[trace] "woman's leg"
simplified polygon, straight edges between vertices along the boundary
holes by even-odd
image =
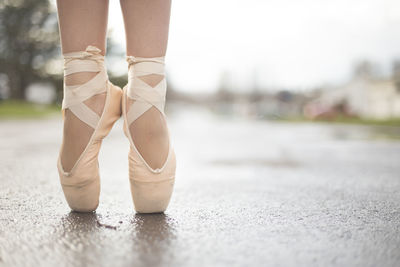
[[[108,14],[108,0],[57,0],[57,4],[62,52],[63,54],[71,52],[84,51],[89,44],[97,47],[102,50],[104,56],[106,45],[106,37]],[[80,120],[67,108],[65,113],[63,143],[61,149],[61,162],[65,171],[69,171],[72,167],[87,145],[94,130],[85,123]],[[84,83],[94,77],[97,73],[89,72],[82,72],[69,75],[65,77],[65,85],[79,85]],[[84,102],[86,105],[98,114],[101,115],[104,105],[105,97],[105,93],[93,96]]]
[[[149,1],[143,0],[120,0],[125,25],[127,54],[128,56],[143,57],[148,58],[165,56],[167,46],[169,25],[171,0],[153,0]],[[157,108],[152,107],[130,125],[129,129],[135,145],[148,164],[153,168],[160,168],[166,160],[168,154],[169,140],[167,126],[164,118]],[[163,76],[156,74],[145,75],[139,78],[152,87],[156,86]],[[128,99],[128,108],[133,101]]]

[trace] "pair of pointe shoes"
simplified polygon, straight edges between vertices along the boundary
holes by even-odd
[[[153,213],[165,211],[169,203],[173,189],[175,178],[176,161],[174,151],[170,143],[167,157],[162,167],[155,169],[151,168],[136,148],[129,130],[129,126],[146,111],[153,107],[157,108],[165,118],[164,109],[166,86],[163,57],[155,58],[141,58],[129,56],[127,60],[129,64],[129,84],[122,89],[109,82],[104,63],[104,57],[100,54],[101,50],[93,46],[88,46],[85,51],[75,52],[64,54],[64,76],[81,72],[97,72],[96,76],[82,85],[69,86],[64,84],[64,97],[62,106],[63,114],[67,108],[79,119],[94,129],[90,139],[86,147],[75,163],[70,171],[64,171],[61,161],[61,152],[57,164],[60,180],[65,197],[72,210],[80,212],[90,212],[95,210],[99,204],[100,186],[100,181],[98,161],[98,156],[102,140],[110,131],[112,127],[122,114],[124,121],[124,132],[130,143],[130,149],[128,157],[129,163],[129,174],[130,186],[135,209],[138,213]],[[102,93],[106,93],[105,103],[101,117],[83,102],[93,96]],[[162,75],[163,79],[155,87],[151,87],[138,77],[152,74]],[[128,99],[133,100],[133,104],[127,107]]]

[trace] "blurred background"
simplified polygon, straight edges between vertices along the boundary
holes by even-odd
[[[118,121],[103,143],[99,158],[102,189],[99,208],[93,214],[72,213],[65,201],[59,182],[56,166],[62,135],[61,105],[63,84],[63,65],[59,40],[55,0],[0,0],[0,265],[9,266],[298,266],[400,266],[400,163],[400,0],[217,0],[172,0],[169,46],[166,59],[168,88],[166,110],[171,137],[177,157],[176,183],[170,205],[166,213],[147,216],[134,214],[128,182],[128,141],[122,133],[122,119]],[[127,68],[123,22],[118,0],[110,0],[107,54],[106,60],[111,81],[122,87],[127,83]]]
[[[238,1],[183,1],[175,0],[172,6],[170,37],[167,59],[169,88],[168,93],[168,106],[179,106],[203,108],[217,114],[248,119],[301,121],[315,120],[400,125],[400,3],[395,0],[343,0],[335,1],[303,0],[264,1],[252,0],[245,3]],[[58,110],[62,99],[62,66],[55,0],[27,0],[9,1],[0,2],[0,117],[35,116]],[[111,80],[122,87],[126,83],[125,40],[121,11],[118,1],[110,1],[107,64]]]

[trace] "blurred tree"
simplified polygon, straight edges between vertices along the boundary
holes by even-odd
[[[293,93],[287,90],[283,90],[279,91],[276,95],[276,97],[279,101],[284,102],[288,102],[292,101],[292,100],[294,97]]]
[[[25,99],[25,90],[30,83],[38,81],[50,81],[54,83],[60,79],[49,74],[45,71],[46,63],[51,59],[59,55],[59,40],[57,19],[57,15],[48,0],[2,0],[0,3],[0,73],[5,73],[8,78],[11,98],[21,99]]]
[[[354,67],[354,72],[353,70],[354,76],[354,77],[366,79],[371,78],[376,78],[379,74],[379,72],[377,64],[374,63],[369,61],[364,60],[357,63]]]
[[[216,99],[217,101],[228,102],[233,102],[234,98],[234,95],[232,91],[232,80],[231,73],[227,71],[223,71],[225,72],[221,73],[218,90],[216,94]]]
[[[123,60],[120,60],[125,58],[125,52],[121,46],[112,38],[110,37],[112,34],[112,30],[109,30],[107,33],[106,57],[107,62],[108,61],[114,59],[114,62],[118,62],[117,64],[122,61]],[[128,81],[127,79],[127,75],[116,75],[116,74],[112,72],[113,67],[111,65],[108,71],[109,78],[112,83],[122,88],[126,85]],[[127,66],[126,61],[123,61],[123,64],[126,64],[126,68]]]
[[[400,60],[396,60],[393,62],[392,69],[392,77],[395,83],[397,91],[400,92]]]

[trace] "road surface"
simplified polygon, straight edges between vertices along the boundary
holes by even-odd
[[[0,121],[0,266],[245,266],[400,266],[400,128],[302,123],[296,124],[260,121],[249,121],[214,116],[205,112],[188,111],[172,114],[169,120],[171,133],[178,160],[176,187],[169,208],[164,214],[138,215],[134,212],[129,190],[127,157],[128,142],[122,132],[122,125],[120,120],[105,140],[100,155],[102,186],[100,205],[96,213],[84,214],[70,212],[61,192],[56,167],[56,161],[61,138],[61,122],[59,117],[37,120]]]

